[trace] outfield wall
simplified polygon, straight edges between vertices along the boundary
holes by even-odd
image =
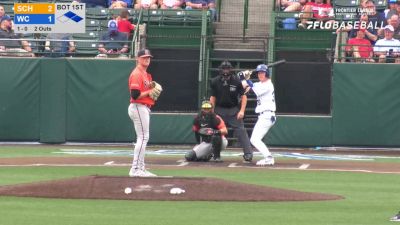
[[[134,65],[134,60],[55,59],[21,59],[1,58],[0,63],[0,141],[37,141],[45,143],[82,142],[129,142],[134,140],[133,127],[127,113],[129,98],[127,83],[128,76]],[[400,116],[400,77],[397,65],[363,64],[349,64],[334,64],[332,116],[298,116],[278,115],[278,121],[266,139],[271,145],[304,146],[358,145],[369,146],[400,146],[400,127],[398,123]],[[150,143],[155,144],[170,143],[168,144],[194,143],[194,138],[191,132],[193,113],[152,113]]]

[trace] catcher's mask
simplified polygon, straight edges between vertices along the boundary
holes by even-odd
[[[265,72],[267,77],[269,77],[269,73],[268,66],[264,64],[259,64],[261,65],[258,65],[256,69],[256,73],[261,72]]]
[[[220,73],[224,78],[228,78],[231,74],[231,71],[233,67],[231,63],[230,62],[225,60],[225,61],[222,62],[219,67]]]

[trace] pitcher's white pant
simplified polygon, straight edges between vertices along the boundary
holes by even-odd
[[[131,103],[128,108],[128,114],[132,121],[133,121],[137,139],[136,144],[134,148],[134,155],[132,163],[132,168],[135,170],[145,170],[145,162],[144,162],[147,143],[149,139],[150,112],[150,109],[146,106],[141,104],[135,103]]]
[[[250,140],[251,143],[264,157],[265,158],[271,155],[270,151],[262,140],[269,130],[274,124],[276,120],[272,121],[271,118],[275,116],[275,112],[265,111],[258,116],[258,119],[253,129],[253,131]]]

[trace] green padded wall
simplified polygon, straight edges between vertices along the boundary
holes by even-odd
[[[58,58],[60,59],[55,59],[41,60],[40,69],[41,67],[40,92],[40,142],[45,143],[61,143],[65,142],[65,134],[66,130],[65,126],[66,112],[66,65],[64,59]]]
[[[191,143],[195,143],[195,138],[192,129],[193,120],[196,114],[166,114],[161,113],[157,114],[151,114],[150,131],[150,143],[178,144],[180,143],[184,144]]]
[[[332,145],[332,140],[331,136],[332,132],[332,118],[328,116],[305,116],[307,115],[295,116],[282,115],[277,117],[277,121],[268,134],[264,140],[270,145],[297,146],[328,146]]]
[[[0,62],[0,125],[0,141],[39,141],[40,118],[39,114],[40,110],[40,76],[41,72],[40,61],[37,59],[24,59],[2,58]]]
[[[127,113],[127,109],[129,102],[128,78],[135,65],[133,60],[68,60],[67,81],[67,140],[72,141],[97,141],[101,140],[105,142],[123,141],[127,141],[131,139],[130,120]]]
[[[399,124],[400,116],[400,80],[399,65],[393,64],[334,64],[333,103],[333,143],[339,145],[368,145],[389,146],[400,145],[400,128]]]
[[[57,59],[13,59],[1,58],[0,63],[1,70],[0,83],[0,141],[38,141],[48,143],[55,143],[69,141],[98,142],[130,142],[135,140],[133,133],[133,125],[127,114],[127,108],[129,104],[129,94],[127,84],[128,76],[134,65],[133,60]],[[366,146],[400,146],[400,127],[397,123],[400,119],[400,78],[397,64],[355,64],[334,64],[333,95],[333,107],[332,116],[293,116],[279,115],[277,122],[265,139],[269,145],[296,146],[361,145]],[[153,113],[151,119],[150,144],[184,144],[195,143],[191,128],[193,114],[179,114]]]

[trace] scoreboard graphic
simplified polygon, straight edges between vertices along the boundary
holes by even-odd
[[[68,3],[14,3],[14,32],[17,33],[85,33],[85,3],[80,3],[76,4]]]

